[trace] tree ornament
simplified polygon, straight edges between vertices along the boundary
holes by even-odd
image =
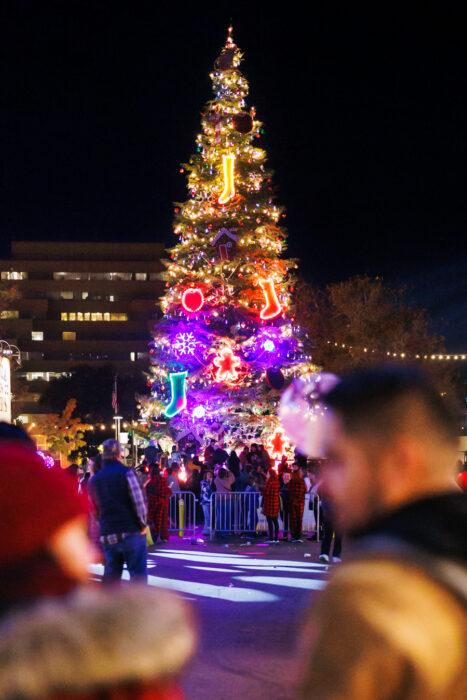
[[[224,189],[217,202],[222,205],[226,203],[235,197],[234,169],[235,163],[235,154],[222,155],[223,165]]]
[[[282,389],[284,385],[285,381],[284,376],[282,372],[279,368],[269,368],[266,372],[266,378],[267,382],[272,389],[278,390]]]
[[[281,305],[279,302],[275,289],[273,280],[268,279],[266,280],[260,280],[259,283],[263,290],[265,298],[266,306],[261,310],[260,315],[261,319],[268,320],[273,318],[279,315],[282,309]]]
[[[275,460],[279,460],[286,454],[287,450],[290,446],[290,442],[286,436],[284,431],[282,428],[278,428],[275,432],[268,437],[266,441],[266,448],[271,457]]]
[[[243,134],[247,134],[251,132],[253,128],[253,120],[250,114],[246,112],[239,112],[233,116],[232,122],[234,127],[236,131]]]
[[[217,382],[233,383],[238,380],[239,370],[238,368],[241,366],[241,359],[235,355],[229,347],[225,347],[220,351],[219,355],[214,358],[213,363],[217,369],[215,378]]]
[[[171,387],[171,400],[164,412],[166,417],[171,418],[184,410],[187,404],[186,391],[186,381],[188,374],[187,370],[182,372],[172,373],[169,374],[169,378]]]
[[[175,341],[172,346],[178,356],[194,355],[196,348],[199,343],[195,336],[192,332],[180,332],[175,337]]]
[[[186,311],[191,313],[195,313],[201,310],[205,302],[204,296],[202,290],[198,288],[194,287],[190,287],[185,290],[182,295],[182,306]]]
[[[223,261],[231,260],[234,256],[236,251],[236,245],[239,238],[233,233],[236,229],[221,228],[211,244],[216,247],[218,251],[220,260]]]

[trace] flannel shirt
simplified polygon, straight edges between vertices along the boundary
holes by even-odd
[[[280,502],[279,497],[280,485],[277,477],[270,476],[266,483],[263,494],[263,502],[262,506],[264,515],[267,517],[278,517]]]
[[[132,469],[127,469],[127,480],[130,496],[132,502],[140,525],[142,530],[147,524],[147,507],[143,492],[136,475]]]
[[[295,503],[304,503],[306,490],[306,486],[303,478],[296,479],[292,478],[287,485],[291,505]]]
[[[154,476],[153,476],[146,486],[146,491],[148,502],[148,514],[149,520],[153,520],[155,511],[158,506],[167,504],[172,492],[167,483],[166,478],[159,474]]]

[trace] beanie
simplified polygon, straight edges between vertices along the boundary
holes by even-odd
[[[31,449],[18,443],[1,443],[0,451],[0,567],[21,561],[44,547],[54,533],[64,524],[77,517],[87,513],[87,498],[78,495],[75,482],[67,475],[56,469],[47,469],[42,459]]]

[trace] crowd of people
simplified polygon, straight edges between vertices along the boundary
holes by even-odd
[[[167,539],[167,505],[172,493],[191,484],[196,487],[206,526],[212,493],[228,494],[254,487],[265,517],[271,543],[278,542],[280,509],[294,539],[300,537],[305,491],[318,490],[323,504],[324,535],[320,557],[329,562],[331,540],[334,544],[333,558],[340,559],[341,533],[349,537],[354,551],[345,564],[338,566],[310,612],[303,629],[301,675],[296,687],[296,700],[344,698],[454,700],[466,697],[467,619],[467,505],[463,478],[455,480],[455,460],[458,443],[455,417],[442,396],[420,371],[386,368],[352,374],[324,395],[328,412],[320,440],[326,460],[321,472],[315,463],[304,465],[299,455],[290,467],[285,459],[275,472],[260,445],[229,455],[221,444],[209,444],[201,460],[193,456],[186,485],[176,477],[184,458],[176,446],[167,460],[155,444],[138,471],[121,463],[119,442],[106,439],[101,455],[93,460],[85,474],[46,467],[29,436],[16,427],[0,423],[0,525],[0,697],[6,700],[180,700],[179,675],[197,645],[190,611],[178,597],[145,585],[148,529],[163,541]],[[103,585],[92,585],[89,572],[99,560],[104,564]],[[126,563],[132,586],[117,586]]]

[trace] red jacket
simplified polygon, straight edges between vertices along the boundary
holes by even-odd
[[[292,477],[287,486],[291,505],[301,503],[299,504],[304,504],[306,491],[306,486],[305,481],[301,477],[297,479]]]
[[[279,512],[280,502],[279,495],[280,487],[279,478],[275,475],[271,475],[266,482],[263,494],[263,512],[266,517],[277,517]]]

